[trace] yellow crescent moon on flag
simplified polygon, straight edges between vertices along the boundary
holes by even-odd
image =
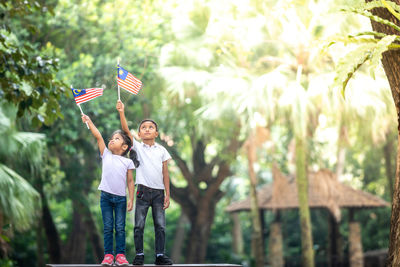
[[[82,91],[80,89],[74,89],[74,94],[78,94]]]
[[[121,75],[124,73],[123,70],[120,70],[119,73]]]

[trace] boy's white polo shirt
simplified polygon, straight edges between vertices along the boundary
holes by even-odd
[[[167,150],[162,146],[156,143],[154,145],[150,146],[142,142],[139,142],[134,139],[133,138],[134,148],[137,153],[140,164],[136,171],[136,179],[135,184],[141,184],[148,187],[156,189],[165,189],[163,179],[162,166],[163,168],[163,162],[167,161],[171,159],[171,157]]]

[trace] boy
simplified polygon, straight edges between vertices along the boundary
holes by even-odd
[[[165,255],[165,209],[169,208],[170,200],[169,173],[167,164],[171,157],[167,150],[162,146],[156,143],[155,140],[158,135],[158,126],[153,120],[147,119],[142,121],[139,126],[138,137],[142,139],[142,143],[136,141],[128,127],[124,112],[124,104],[118,99],[116,108],[119,111],[122,129],[132,139],[133,145],[132,147],[137,153],[140,164],[136,171],[136,181],[137,187],[135,213],[134,240],[136,251],[136,255],[133,261],[133,265],[143,265],[144,261],[143,244],[143,232],[148,209],[151,205],[155,231],[155,245],[156,259],[154,263],[157,265],[173,265],[172,260]]]

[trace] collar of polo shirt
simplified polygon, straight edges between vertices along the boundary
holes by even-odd
[[[157,143],[153,143],[155,144],[151,146],[146,144],[143,142],[142,141],[142,145],[145,147],[151,148],[152,147],[156,147],[157,145]]]

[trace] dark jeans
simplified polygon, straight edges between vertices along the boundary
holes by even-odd
[[[127,202],[125,196],[120,196],[101,191],[101,196],[100,203],[104,228],[103,227],[104,247],[104,254],[113,254],[113,232],[115,227],[116,254],[125,254],[125,232],[126,210]]]
[[[154,224],[155,234],[155,250],[156,254],[163,254],[165,246],[165,210],[163,209],[164,201],[164,190],[156,189],[152,189],[139,184],[137,190],[136,198],[135,215],[134,240],[136,251],[136,253],[143,253],[143,235],[146,218],[148,210],[151,205],[152,209],[152,215]]]

